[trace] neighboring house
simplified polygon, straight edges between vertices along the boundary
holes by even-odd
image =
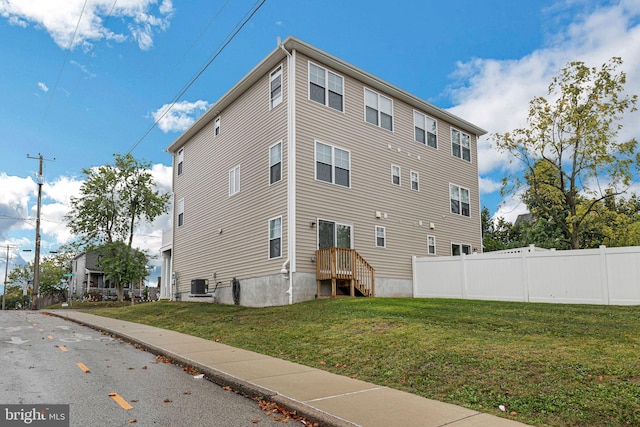
[[[210,108],[166,150],[173,156],[174,225],[171,252],[172,262],[170,295],[187,300],[192,293],[192,279],[204,279],[218,302],[256,306],[279,305],[343,293],[382,296],[412,296],[412,256],[461,254],[481,251],[482,240],[478,182],[477,137],[487,132],[476,126],[291,36],[282,43]]]
[[[107,281],[105,281],[105,276],[98,266],[98,254],[94,252],[85,252],[76,256],[72,261],[72,271],[71,286],[72,294],[77,298],[82,298],[91,295],[101,295],[105,297],[113,297],[117,295],[117,289]]]
[[[83,252],[75,257],[72,261],[71,290],[74,297],[79,299],[99,296],[104,299],[116,299],[118,292],[116,285],[105,279],[105,273],[99,269],[98,261],[99,255],[95,252]],[[136,296],[142,296],[142,285],[134,285],[133,289]],[[124,284],[124,294],[126,295],[130,292],[131,288],[130,284]]]

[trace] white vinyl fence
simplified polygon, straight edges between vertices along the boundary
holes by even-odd
[[[528,248],[506,252],[444,257],[413,257],[413,293],[415,298],[455,298],[485,300],[616,305],[640,305],[640,246],[616,248],[601,247],[597,249],[557,251]]]

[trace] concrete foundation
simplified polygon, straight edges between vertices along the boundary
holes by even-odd
[[[239,305],[250,307],[260,307],[286,305],[290,303],[288,279],[281,274],[254,278],[238,278],[239,284]],[[413,297],[413,286],[411,280],[387,278],[376,278],[375,297]],[[317,298],[317,283],[315,273],[293,273],[293,297],[291,302],[295,303],[307,301]],[[183,301],[206,302],[232,305],[235,304],[232,286],[226,284],[214,290],[213,286],[209,286],[209,296],[204,296],[193,297],[187,292],[180,293],[179,299]],[[322,289],[322,296],[330,295],[330,285],[328,289]]]

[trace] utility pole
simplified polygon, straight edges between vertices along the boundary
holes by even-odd
[[[40,246],[40,228],[41,206],[43,178],[43,157],[41,153],[37,157],[29,156],[27,153],[27,158],[39,160],[39,169],[37,177],[38,190],[37,209],[36,226],[35,247],[34,272],[32,298],[32,303],[31,307],[34,311],[38,309],[38,296],[39,274]]]

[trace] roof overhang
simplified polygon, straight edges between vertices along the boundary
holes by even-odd
[[[230,104],[280,62],[284,59],[287,54],[285,50],[289,52],[297,51],[304,55],[329,67],[342,74],[349,76],[362,82],[369,87],[378,90],[415,108],[435,118],[443,120],[464,131],[478,136],[485,135],[487,131],[469,122],[380,79],[369,73],[294,37],[290,36],[278,46],[227,92],[165,150],[170,153],[174,153],[206,125],[213,120]]]

